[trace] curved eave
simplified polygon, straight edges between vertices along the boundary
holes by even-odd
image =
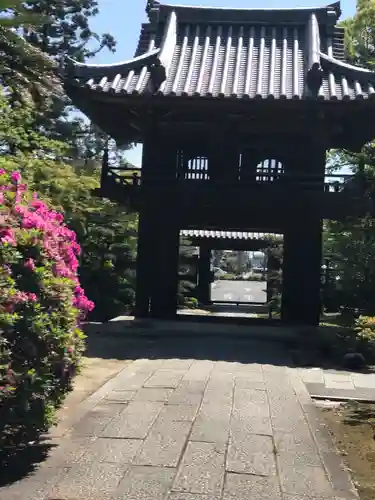
[[[284,8],[244,8],[222,7],[209,6],[191,5],[176,4],[160,3],[158,1],[154,8],[164,8],[174,10],[178,9],[185,10],[206,11],[204,10],[213,11],[230,11],[251,12],[257,12],[261,11],[270,12],[287,12],[306,11],[310,11],[314,12],[319,11],[334,10],[340,13],[341,9],[341,3],[342,2],[338,1],[333,3],[322,6],[316,7],[306,7]]]
[[[375,83],[375,73],[365,68],[362,68],[355,66],[349,64],[329,56],[327,54],[320,52],[321,63],[323,68],[348,77],[354,80],[362,81],[371,82]]]
[[[102,77],[113,78],[118,74],[125,75],[132,71],[137,71],[150,64],[159,56],[161,49],[157,48],[132,59],[118,63],[110,64],[92,64],[80,63],[69,57],[65,57],[65,71],[69,76],[69,78],[88,79],[93,78],[97,79]]]
[[[335,24],[341,14],[340,1],[330,4],[318,7],[274,8],[243,8],[200,6],[161,3],[154,1],[149,1],[150,8],[148,9],[150,22],[161,22],[167,18],[171,11],[175,11],[178,17],[181,22],[239,22],[244,23],[249,22],[284,23],[291,24],[295,23],[306,22],[310,13],[315,13],[323,23]]]

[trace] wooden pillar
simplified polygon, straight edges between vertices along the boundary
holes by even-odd
[[[285,232],[284,237],[283,276],[281,317],[282,321],[289,324],[295,324],[315,326],[319,325],[321,306],[321,270],[322,248],[322,220],[306,220],[303,227],[289,230]]]
[[[198,277],[198,301],[203,304],[208,304],[211,300],[211,250],[206,243],[201,243],[199,250]]]
[[[155,209],[155,192],[158,188],[157,177],[157,170],[159,159],[159,139],[160,131],[158,125],[157,116],[151,115],[145,129],[145,135],[142,154],[141,199],[139,214],[136,271],[136,303],[134,313],[136,317],[144,318],[150,316],[151,302],[156,275],[155,271],[157,266],[155,250],[155,244],[158,240],[158,218]]]
[[[138,230],[137,258],[136,263],[136,301],[134,315],[139,318],[144,318],[149,316],[150,310],[150,304],[152,292],[152,285],[155,278],[153,275],[155,270],[154,250],[153,246],[156,240],[156,235],[154,233],[155,223],[153,218],[145,206],[139,215]]]
[[[279,291],[279,282],[278,275],[281,269],[280,258],[276,257],[272,252],[278,251],[271,247],[267,249],[267,304],[271,301]]]
[[[283,273],[281,320],[286,323],[316,326],[319,324],[321,309],[321,276],[322,254],[322,223],[318,203],[318,196],[316,205],[301,197],[299,192],[298,205],[295,210],[296,216],[286,226],[284,232]],[[300,143],[300,149],[296,148],[297,153],[291,166],[293,170],[301,175],[315,174],[313,190],[324,192],[324,184],[326,153],[325,143],[321,131],[319,120],[317,120],[316,126],[317,134],[307,139],[305,144]],[[294,189],[298,191],[298,184]]]
[[[161,221],[161,223],[158,227],[158,237],[154,242],[155,260],[156,264],[155,273],[155,278],[151,301],[151,316],[156,318],[165,319],[171,319],[176,316],[177,308],[178,278],[179,246],[179,227],[175,224]]]
[[[150,313],[153,318],[168,319],[175,317],[177,309],[178,275],[179,241],[179,215],[177,211],[177,193],[176,189],[177,173],[177,147],[170,138],[170,134],[167,129],[163,129],[163,133],[159,132],[158,138],[155,142],[154,165],[150,187],[152,191],[152,207],[154,218],[155,236],[152,245],[154,264],[153,282],[151,289]]]

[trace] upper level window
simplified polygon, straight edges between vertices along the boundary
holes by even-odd
[[[184,178],[191,180],[209,180],[208,167],[208,157],[202,157],[198,156],[193,158],[189,160],[187,164],[187,168]]]
[[[284,168],[281,162],[277,160],[273,159],[266,159],[259,163],[256,168],[256,182],[272,182],[280,177],[284,172]]]

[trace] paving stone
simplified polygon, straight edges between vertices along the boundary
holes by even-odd
[[[276,475],[276,466],[273,441],[271,436],[266,436],[254,435],[238,431],[231,435],[229,444],[227,460],[226,470],[230,472],[253,474],[260,476]]]
[[[353,380],[352,379],[350,374],[342,373],[336,373],[324,372],[324,379],[327,386],[327,383],[335,382],[334,383],[350,382]]]
[[[184,381],[190,381],[207,382],[207,381],[214,366],[214,362],[207,360],[195,360],[189,369],[186,373],[183,378]]]
[[[269,411],[268,401],[266,392],[252,389],[241,389],[236,386],[234,393],[234,402],[230,425],[231,432],[242,431],[251,434],[255,434],[272,435],[271,421]]]
[[[173,392],[169,398],[168,402],[171,404],[177,404],[179,403],[196,405],[201,403],[206,386],[206,382],[185,380],[183,379],[178,386]]]
[[[133,401],[139,401],[160,402],[168,402],[169,398],[173,392],[173,389],[157,388],[141,388],[136,394]]]
[[[105,398],[105,400],[117,402],[128,402],[134,399],[134,398],[137,393],[136,391],[124,391],[114,390],[109,393]]]
[[[316,497],[307,493],[303,495],[294,495],[284,494],[282,498],[284,499],[282,500],[327,500],[327,497],[320,497],[322,496]],[[348,497],[342,497],[334,496],[331,500],[348,500]]]
[[[214,497],[211,495],[204,495],[188,493],[176,492],[172,492],[167,498],[167,500],[220,500],[221,498],[220,496]]]
[[[340,389],[328,388],[322,384],[305,384],[311,396],[314,397],[339,400],[352,400],[370,402],[375,402],[375,389],[362,389],[354,387],[354,389]]]
[[[102,462],[124,464],[131,463],[134,458],[140,449],[143,443],[142,439],[101,438],[97,438],[91,445],[87,447],[86,451],[79,461],[91,462],[98,461]]]
[[[330,389],[349,390],[354,390],[355,388],[354,384],[352,380],[344,381],[333,381],[327,380],[326,379],[325,384],[326,389]]]
[[[303,368],[298,370],[299,373],[301,377],[304,382],[313,383],[324,383],[324,375],[323,370],[319,369],[303,369]]]
[[[218,496],[221,494],[224,477],[224,465],[225,457],[224,450],[218,448],[214,443],[207,443],[189,442],[183,458],[172,490],[184,492],[204,494],[214,496]]]
[[[176,472],[175,469],[169,468],[152,467],[132,466],[129,470],[121,482],[116,492],[116,499],[121,500],[163,500],[170,489]]]
[[[296,465],[292,466],[286,465],[279,461],[278,463],[280,479],[282,490],[286,493],[298,494],[302,495],[309,491],[312,495],[330,498],[334,497],[335,493],[324,471],[323,467],[309,467]]]
[[[306,432],[302,434],[289,434],[276,431],[274,434],[274,439],[275,449],[277,456],[277,460],[287,466],[295,466],[302,465],[307,467],[314,466],[321,466],[322,462],[318,450],[310,432],[306,428]]]
[[[73,433],[75,435],[89,436],[91,437],[100,435],[107,425],[127,407],[127,404],[113,403],[109,402],[102,403],[94,407],[92,411],[90,411],[74,426]]]
[[[285,394],[280,390],[280,394],[270,391],[268,391],[271,418],[273,427],[277,431],[281,431],[287,433],[303,433],[305,429],[308,430],[308,426],[304,413],[300,404],[299,403],[295,393],[291,394],[285,390]]]
[[[240,376],[242,377],[235,376],[234,383],[235,381],[235,387],[239,389],[240,390],[266,390],[266,386],[262,374],[259,374],[259,376],[252,378],[246,377]]]
[[[135,390],[139,390],[152,375],[154,372],[154,370],[148,370],[144,372],[138,372],[133,370],[133,372],[129,366],[129,368],[120,373],[116,379],[115,384],[113,388],[114,391],[118,390],[121,391]]]
[[[193,359],[169,359],[165,360],[162,366],[163,369],[168,369],[166,370],[172,369],[172,370],[176,369],[180,370],[184,370],[188,371],[189,369],[192,365],[194,361]]]
[[[161,368],[165,361],[164,359],[150,359],[145,358],[141,359],[136,359],[129,368],[132,372],[141,373],[151,373]]]
[[[200,409],[194,423],[191,435],[191,441],[211,442],[223,445],[227,443],[229,435],[230,418],[232,409],[233,380],[229,383],[225,382],[217,385],[217,382],[210,380],[207,386]]]
[[[113,419],[101,433],[101,437],[125,438],[142,439],[146,438],[149,430],[159,414],[163,407],[163,404],[158,402],[131,402],[122,413]]]
[[[139,454],[134,463],[137,465],[148,465],[164,467],[177,467],[181,454],[186,442],[191,426],[191,422],[176,422],[166,421],[161,418],[154,425],[144,443]]]
[[[159,369],[144,383],[144,387],[150,387],[148,388],[154,387],[173,388],[177,387],[180,381],[186,372],[183,370],[167,370]]]
[[[348,470],[344,466],[342,459],[338,452],[324,451],[322,453],[322,457],[325,468],[334,490],[339,491],[344,491],[353,493],[351,498],[357,498],[358,496]]]
[[[166,420],[179,422],[177,421],[187,421],[192,422],[195,418],[200,404],[166,404],[163,408],[161,412],[160,417]]]
[[[81,437],[81,436],[72,435],[68,437],[58,439],[53,441],[57,446],[50,451],[47,461],[42,464],[51,467],[55,467],[68,466],[75,462],[79,461],[85,453],[88,447],[90,447],[96,438],[88,436]]]
[[[353,374],[352,377],[353,382],[355,386],[355,387],[359,388],[368,389],[374,389],[375,391],[375,374]]]
[[[129,465],[125,464],[115,464],[107,463],[93,462],[88,464],[79,464],[71,468],[55,486],[50,489],[49,496],[56,499],[85,498],[90,495],[97,495],[102,492],[108,494],[114,494]]]
[[[278,481],[276,477],[263,477],[251,475],[227,473],[224,489],[223,500],[281,500],[282,498]]]

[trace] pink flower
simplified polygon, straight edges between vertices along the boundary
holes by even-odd
[[[27,294],[28,296],[29,301],[34,302],[38,301],[37,300],[37,295],[34,293],[29,293]]]
[[[0,241],[1,243],[13,246],[17,245],[16,244],[15,236],[13,230],[10,228],[3,228],[5,229],[0,229]]]
[[[20,173],[17,171],[13,171],[15,172],[12,172],[11,176],[11,180],[15,183],[19,183],[20,182],[22,178]]]
[[[5,170],[1,168],[0,171],[0,175],[2,175],[6,174],[6,171]]]
[[[34,271],[36,266],[35,267],[35,263],[34,259],[30,258],[25,261],[24,266],[30,270],[30,271]]]

